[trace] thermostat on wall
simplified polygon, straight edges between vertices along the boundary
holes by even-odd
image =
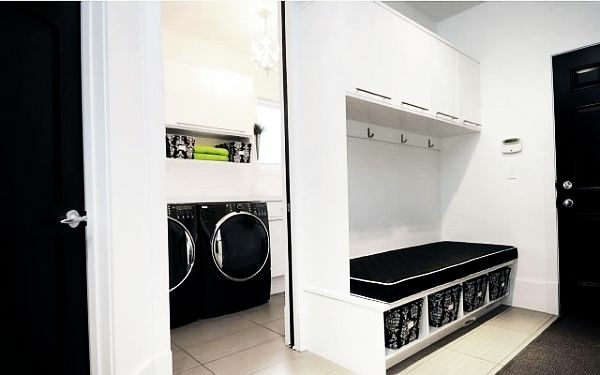
[[[506,154],[513,153],[517,153],[522,151],[522,145],[521,138],[507,138],[509,139],[504,139],[502,142],[502,152]]]

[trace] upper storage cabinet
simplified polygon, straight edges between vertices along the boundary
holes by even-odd
[[[208,129],[215,129],[229,135],[250,136],[256,116],[255,103],[255,97],[252,77],[238,73],[196,65],[168,58],[164,58],[165,104],[166,127],[181,128],[200,131]]]
[[[346,89],[348,93],[357,94],[445,120],[468,125],[480,125],[479,72],[479,64],[456,50],[434,35],[401,16],[381,3],[361,2],[349,2],[346,7],[346,37],[345,42],[346,80]]]

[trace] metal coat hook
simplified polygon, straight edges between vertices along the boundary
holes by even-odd
[[[372,132],[371,132],[370,128],[367,128],[367,134],[368,138],[372,138],[374,137],[374,133]]]
[[[403,144],[407,143],[408,139],[408,138],[403,135],[405,134],[401,134],[400,139],[401,143]]]
[[[428,144],[427,144],[429,148],[431,148],[435,146],[431,141],[431,139],[428,139]]]

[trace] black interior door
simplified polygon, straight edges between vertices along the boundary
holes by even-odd
[[[5,328],[2,340],[10,350],[3,362],[4,369],[22,374],[88,374],[89,370],[85,233],[83,225],[73,228],[60,222],[68,211],[74,209],[84,214],[82,147],[80,8],[78,3],[29,4],[12,3],[0,4],[0,41],[3,53],[0,62],[1,83],[0,102],[3,123],[1,140],[3,187],[4,231],[2,273],[8,280],[6,293],[2,305],[7,318],[3,322]]]
[[[598,244],[600,229],[600,44],[553,57],[554,98],[556,143],[557,195],[559,242],[560,296],[561,313],[585,313],[590,301],[597,301],[600,297],[600,253]]]

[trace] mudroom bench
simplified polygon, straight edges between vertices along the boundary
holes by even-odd
[[[367,374],[385,374],[385,370],[456,330],[474,321],[480,316],[501,305],[510,294],[512,270],[518,256],[517,249],[512,246],[444,241],[370,255],[350,260],[350,296],[331,293],[321,290],[306,288],[305,295],[309,305],[317,304],[315,311],[326,311],[330,313],[311,316],[310,331],[307,336],[312,350],[334,360],[356,372]]]

